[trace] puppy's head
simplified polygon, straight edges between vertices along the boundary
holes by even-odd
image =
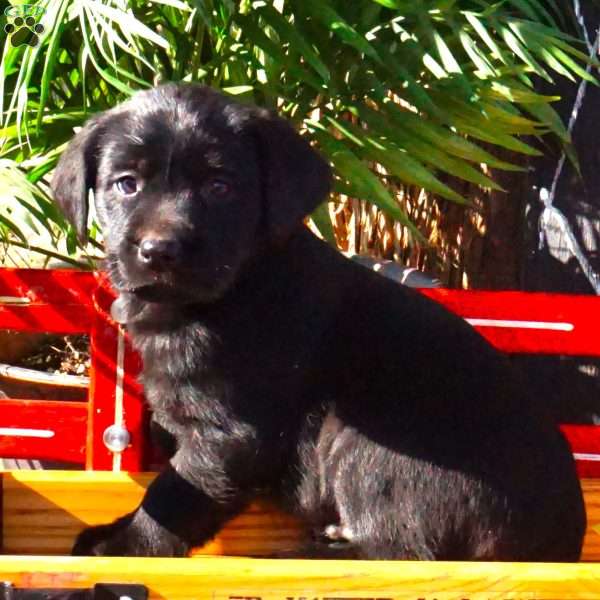
[[[326,196],[330,183],[330,168],[286,122],[263,109],[239,104],[204,86],[170,84],[137,94],[121,106],[91,118],[64,151],[51,182],[55,199],[83,239],[86,232],[89,190],[93,189],[97,213],[104,233],[109,271],[115,286],[144,300],[176,303],[211,302],[220,298],[234,283],[244,267],[265,244],[282,244],[301,224],[302,218],[313,210]]]

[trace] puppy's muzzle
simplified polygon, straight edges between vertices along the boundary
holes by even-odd
[[[139,244],[136,258],[140,266],[155,271],[163,271],[168,270],[176,266],[181,261],[182,255],[182,248],[180,243],[176,240],[172,239],[150,238],[144,238]]]

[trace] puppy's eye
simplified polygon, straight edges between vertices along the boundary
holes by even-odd
[[[231,184],[221,179],[213,179],[208,182],[207,186],[207,190],[210,194],[215,196],[222,197],[227,196],[231,192],[232,188]]]
[[[128,196],[136,194],[138,190],[138,184],[136,178],[132,176],[123,176],[116,181],[114,185],[115,189],[122,195]]]

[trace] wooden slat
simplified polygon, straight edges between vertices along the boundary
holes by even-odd
[[[3,554],[68,554],[76,535],[84,526],[109,522],[135,508],[141,499],[147,486],[152,479],[152,475],[128,475],[119,473],[79,471],[72,472],[54,471],[13,471],[2,474],[2,525],[3,531],[2,550]]]
[[[83,306],[77,304],[57,305],[42,304],[40,305],[10,306],[0,306],[0,328],[28,332],[74,334],[86,333],[90,329],[92,320],[92,313]]]
[[[587,522],[587,529],[584,541],[584,547],[582,557],[582,561],[587,561],[600,562],[600,479],[586,479],[581,481],[586,504]]]
[[[141,470],[147,455],[144,439],[144,410],[141,391],[135,379],[140,367],[138,356],[129,348],[125,355],[125,373],[123,393],[123,407],[124,423],[132,436],[132,443],[116,460],[103,444],[102,435],[106,427],[115,422],[116,360],[116,328],[107,315],[113,296],[105,274],[64,270],[0,269],[0,327],[26,331],[47,331],[69,333],[89,331],[92,355],[91,382],[88,409],[86,468],[105,469],[121,468],[132,471]],[[471,291],[435,289],[420,291],[465,318],[478,321],[477,328],[488,340],[502,350],[514,353],[520,352],[600,355],[600,310],[598,297],[539,293]],[[564,431],[579,455],[589,455],[577,463],[580,476],[600,477],[600,462],[590,455],[598,452],[600,434],[597,428],[577,429],[571,426]],[[28,305],[2,305],[1,298],[12,297],[28,300]],[[33,457],[24,444],[15,456]],[[59,446],[53,445],[42,453],[45,458]],[[506,326],[488,326],[491,321],[503,321]],[[72,460],[72,456],[61,454],[57,459]],[[79,445],[71,452],[79,454]],[[79,444],[79,438],[77,434],[73,439]],[[543,330],[544,322],[550,329]]]
[[[503,320],[505,326],[477,326],[478,331],[500,350],[511,353],[554,354],[600,356],[600,314],[598,297],[592,296],[505,291],[499,292],[468,290],[432,289],[419,290],[425,295],[440,303],[453,312],[467,319]],[[511,327],[507,321],[520,322]],[[565,327],[567,331],[561,331],[559,327]],[[545,329],[543,323],[551,324]]]
[[[0,456],[16,458],[33,458],[47,460],[62,460],[83,465],[85,456],[87,413],[87,403],[75,401],[54,401],[10,399],[0,398]],[[15,431],[12,436],[8,434],[11,429],[21,430],[20,434]]]
[[[18,438],[22,443],[16,444],[14,438],[0,438],[0,455],[18,458],[42,458],[82,463],[89,469],[142,471],[146,452],[145,430],[146,416],[141,389],[136,379],[140,369],[139,357],[129,347],[125,353],[123,385],[119,386],[117,359],[117,330],[108,313],[114,296],[105,274],[67,270],[0,269],[0,328],[24,331],[63,333],[89,333],[91,357],[90,382],[88,401],[85,405],[54,404],[52,409],[29,410],[26,405],[0,405],[0,428],[4,419],[14,416],[20,424],[30,421],[45,429],[58,428],[53,439]],[[127,429],[131,437],[131,444],[120,454],[114,455],[107,449],[102,440],[105,429],[117,421]],[[72,423],[71,436],[65,437],[68,422]],[[122,399],[122,405],[116,410],[116,396]],[[11,407],[15,410],[15,415],[8,414]]]
[[[205,557],[201,559],[35,557],[11,557],[0,559],[0,578],[17,586],[31,588],[84,588],[102,582],[145,584],[148,588],[150,600],[465,600],[597,600],[600,596],[600,565],[590,564],[499,563],[359,561],[281,560]]]
[[[68,554],[77,533],[86,526],[109,522],[136,508],[155,474],[129,474],[98,471],[13,471],[2,474],[3,533],[2,550],[3,554]],[[301,539],[302,530],[294,519],[264,506],[254,505],[244,514],[231,521],[217,538],[198,551],[203,554],[256,555],[273,555],[293,550]]]
[[[39,269],[22,269],[0,268],[0,296],[19,296],[27,298],[34,304],[77,304],[83,307],[91,306],[92,291],[97,287],[98,275],[88,271],[80,271],[69,269],[57,269],[53,270]]]
[[[98,286],[97,278],[94,273],[67,270],[9,269],[1,268],[0,273],[0,327],[13,330],[71,334],[86,332],[91,327],[93,309],[92,292]],[[19,300],[28,302],[25,304],[12,304]]]
[[[15,471],[2,473],[3,499],[3,553],[8,554],[67,554],[77,533],[85,526],[109,522],[135,508],[155,474],[132,474],[104,472],[34,471]],[[303,537],[303,530],[296,520],[267,506],[257,504],[228,524],[215,540],[194,552],[200,554],[263,556],[287,553],[297,548]],[[588,526],[582,560],[587,561],[600,561],[600,480],[582,480],[588,515]]]
[[[139,471],[143,470],[147,442],[144,438],[146,409],[143,402],[142,389],[137,379],[141,366],[141,359],[124,337],[124,355],[122,387],[120,393],[122,408],[116,411],[116,401],[118,392],[118,369],[116,363],[118,354],[119,334],[116,324],[110,319],[109,312],[114,296],[109,289],[104,286],[95,291],[94,302],[96,311],[90,334],[90,347],[91,355],[89,403],[90,419],[88,434],[88,452],[86,468],[97,470],[110,470]],[[117,457],[119,465],[115,462],[115,456],[104,446],[103,437],[104,430],[116,422],[117,411],[121,416],[122,424],[128,431],[132,437],[130,446]]]
[[[561,429],[570,445],[576,461],[577,473],[581,479],[588,478],[600,478],[600,427],[592,425],[561,425]]]

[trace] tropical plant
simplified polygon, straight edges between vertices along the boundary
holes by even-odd
[[[535,92],[536,80],[555,77],[590,78],[584,68],[588,59],[575,39],[565,33],[564,17],[555,1],[405,0],[160,0],[42,0],[35,6],[44,10],[39,44],[14,47],[7,36],[0,66],[0,199],[0,235],[9,243],[27,246],[31,228],[50,231],[51,242],[61,255],[75,255],[77,239],[49,200],[46,180],[66,142],[90,114],[114,105],[136,90],[167,80],[199,81],[273,109],[293,120],[330,160],[335,169],[335,193],[372,202],[400,222],[418,239],[420,235],[391,192],[396,181],[418,186],[452,202],[468,203],[452,186],[452,177],[494,190],[500,188],[480,166],[518,171],[519,167],[498,158],[494,148],[535,156],[535,139],[550,132],[568,145],[569,136],[550,103],[556,98]],[[323,207],[312,218],[324,236],[331,238],[331,222]],[[25,208],[28,218],[24,221],[17,213]],[[99,239],[93,228],[91,240]]]

